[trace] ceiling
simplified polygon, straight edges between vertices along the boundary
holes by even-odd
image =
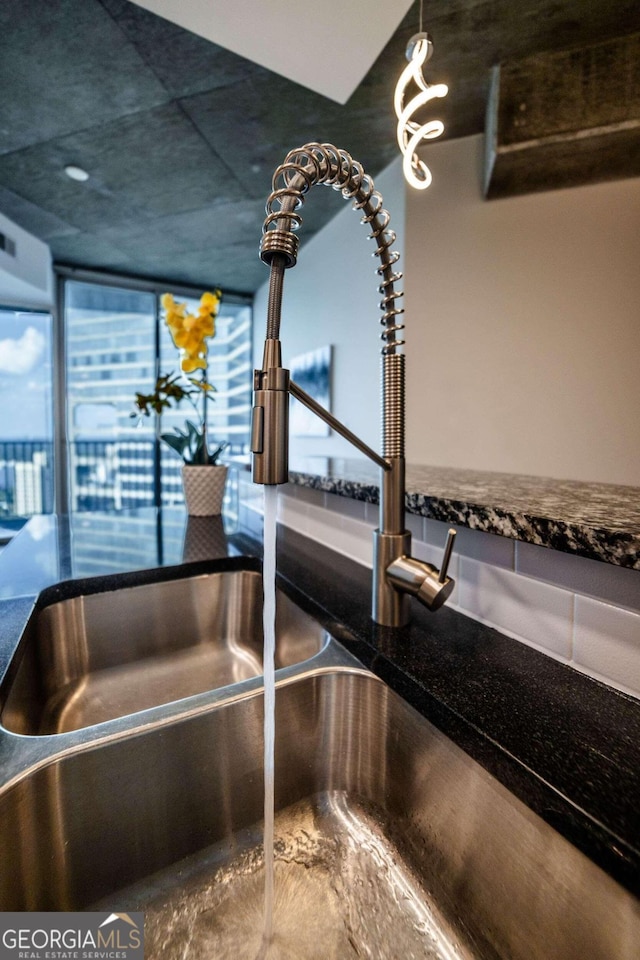
[[[414,4],[351,97],[343,105],[125,0],[1,0],[0,11],[0,212],[50,245],[56,262],[204,287],[219,284],[224,290],[251,294],[267,276],[257,252],[271,174],[288,150],[311,140],[330,141],[350,151],[374,176],[397,156],[392,96],[407,42],[418,27],[418,4]],[[640,3],[628,0],[426,0],[425,25],[434,38],[435,52],[426,76],[449,85],[450,95],[437,105],[449,138],[482,133],[490,66],[544,50],[563,49],[640,30]],[[338,212],[338,205],[318,190],[306,201],[302,243]],[[72,182],[63,172],[69,162],[83,166],[91,175],[87,183]],[[327,71],[336,70],[333,47],[316,54]],[[351,0],[366,18],[369,0]],[[339,9],[338,0],[323,0],[322,10]],[[282,41],[283,61],[296,34]],[[270,5],[265,0],[253,6],[265,16]],[[304,5],[298,3],[300,31],[304,31]],[[336,33],[344,29],[338,12],[334,17]],[[255,17],[244,29],[261,30]]]
[[[241,56],[342,104],[348,100],[364,77],[415,0],[366,0],[366,17],[363,17],[363,1],[346,3],[341,0],[325,0],[321,3],[305,5],[304,28],[292,34],[291,25],[297,23],[300,15],[300,0],[273,0],[257,5],[255,0],[165,0],[134,0],[137,4]],[[327,69],[327,50],[331,56],[331,69]],[[318,50],[326,51],[324,56],[318,56]]]

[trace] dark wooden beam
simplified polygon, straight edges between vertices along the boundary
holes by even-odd
[[[640,32],[579,49],[538,54],[516,62],[507,62],[493,69],[486,124],[485,194],[488,199],[629,177],[640,175]]]

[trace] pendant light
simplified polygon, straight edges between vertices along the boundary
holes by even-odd
[[[433,43],[429,34],[422,30],[422,0],[420,0],[420,17],[419,32],[412,37],[407,46],[406,53],[408,64],[400,75],[395,89],[394,106],[398,120],[397,127],[398,144],[403,155],[403,170],[405,178],[410,185],[417,189],[426,189],[432,181],[432,176],[428,166],[417,156],[416,149],[423,140],[431,140],[441,135],[445,129],[441,120],[432,120],[425,123],[420,123],[413,119],[414,113],[433,99],[446,97],[449,88],[444,84],[428,84],[423,75],[422,68],[430,58],[433,52]],[[406,88],[412,81],[419,90],[410,99],[406,100]]]

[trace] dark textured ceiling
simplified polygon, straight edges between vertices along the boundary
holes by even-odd
[[[178,27],[125,0],[0,0],[0,212],[50,244],[56,262],[203,286],[215,283],[228,290],[251,293],[265,280],[265,269],[256,256],[271,172],[290,148],[315,139],[330,141],[349,150],[374,176],[396,156],[392,93],[408,40],[418,27],[416,3],[347,105],[341,106]],[[451,138],[482,132],[490,66],[539,51],[567,48],[640,30],[640,4],[633,0],[434,0],[425,5],[425,24],[435,40],[435,53],[427,76],[450,85],[449,97],[437,105]],[[336,204],[312,195],[306,203],[302,242],[338,212]],[[71,162],[86,168],[92,176],[84,185],[70,181],[62,171]],[[304,29],[302,5],[299,29]]]

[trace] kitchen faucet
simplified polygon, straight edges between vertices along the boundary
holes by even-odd
[[[252,474],[254,482],[265,485],[283,484],[288,481],[288,419],[289,393],[297,399],[381,468],[379,527],[374,532],[372,619],[379,624],[392,627],[404,626],[409,620],[409,596],[414,596],[431,610],[437,610],[451,594],[455,581],[446,575],[456,532],[449,530],[441,569],[411,557],[411,533],[405,529],[405,458],[404,454],[405,386],[405,358],[401,336],[403,309],[396,305],[402,293],[394,288],[403,276],[394,270],[400,253],[390,250],[397,236],[389,227],[390,217],[370,176],[347,152],[330,144],[310,143],[290,152],[274,173],[260,249],[261,259],[271,267],[267,323],[262,368],[254,372],[254,402],[252,424]],[[298,248],[297,230],[303,221],[299,211],[310,188],[318,183],[333,186],[362,213],[362,222],[370,226],[370,238],[378,243],[374,255],[381,261],[375,272],[381,279],[379,286],[383,346],[381,350],[382,411],[382,456],[373,450],[289,378],[289,371],[283,368],[279,336],[284,272],[296,264]]]

